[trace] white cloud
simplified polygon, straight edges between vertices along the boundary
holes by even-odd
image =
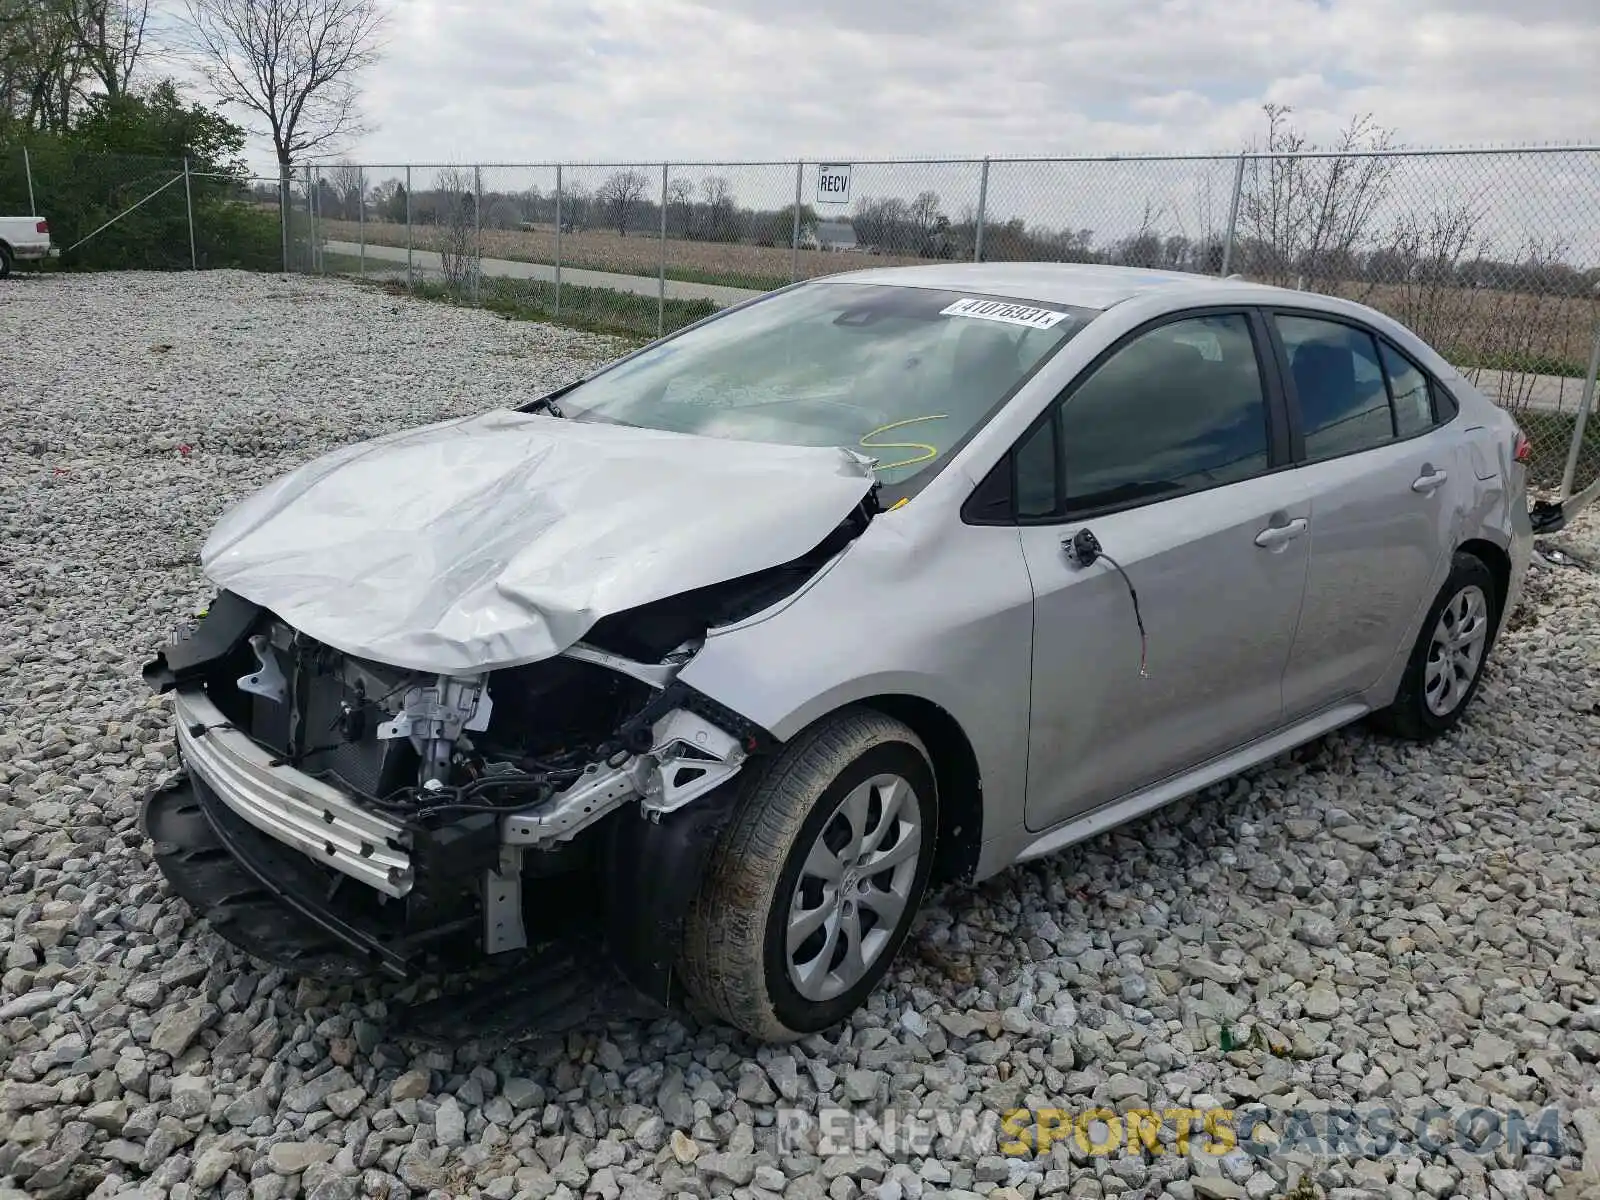
[[[695,158],[900,157],[1228,152],[1262,131],[1261,102],[1290,103],[1307,134],[1326,140],[1356,112],[1369,112],[1409,145],[1594,139],[1600,89],[1600,23],[1591,0],[1286,0],[991,0],[807,0],[395,0],[385,59],[364,80],[369,132],[348,149],[370,163]]]
[[[856,196],[934,190],[952,215],[976,204],[979,172],[976,164],[874,167],[863,159],[1232,153],[1264,135],[1263,103],[1288,104],[1313,143],[1327,144],[1354,115],[1369,113],[1403,145],[1424,146],[1600,140],[1600,16],[1590,0],[1272,0],[860,0],[394,0],[386,55],[364,82],[370,131],[349,148],[349,157],[373,164],[440,163],[856,160]],[[1101,240],[1136,230],[1158,209],[1160,232],[1198,235],[1225,220],[1234,164],[995,164],[990,178],[990,216],[1093,230]],[[1595,223],[1580,197],[1592,190],[1569,157],[1516,168],[1402,161],[1394,176],[1396,204],[1477,198],[1500,241],[1513,244],[1535,226],[1588,245]],[[776,207],[793,194],[793,166],[679,170],[691,179],[725,173],[742,203]],[[553,171],[486,171],[486,189],[552,188]],[[592,188],[606,172],[568,171]]]
[[[1592,136],[1599,92],[1600,26],[1590,0],[1408,0],[1121,0],[993,0],[983,5],[946,0],[811,0],[398,0],[386,59],[368,78],[366,105],[374,129],[351,152],[378,161],[736,158],[1228,151],[1261,127],[1259,105],[1269,99],[1294,104],[1307,131],[1325,139],[1354,112],[1368,110],[1410,144],[1566,140]]]

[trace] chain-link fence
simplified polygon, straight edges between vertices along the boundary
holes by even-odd
[[[40,146],[0,148],[0,215],[31,215],[47,219],[52,244],[72,266],[87,269],[184,269],[229,267],[258,270],[278,270],[286,264],[310,265],[304,254],[295,257],[285,237],[276,178],[256,178],[247,171],[208,169],[187,160],[93,152],[48,143]]]
[[[716,309],[800,279],[872,266],[952,261],[1068,261],[1224,275],[1344,296],[1392,314],[1437,346],[1484,391],[1517,414],[1534,447],[1533,478],[1540,491],[1568,493],[1600,475],[1600,422],[1579,419],[1593,400],[1591,362],[1600,351],[1600,147],[1523,150],[866,162],[648,163],[324,167],[304,169],[320,269],[391,278],[459,300],[646,336],[670,332]]]
[[[181,162],[53,152],[45,160],[0,150],[0,212],[35,211],[50,218],[54,241],[80,266],[241,266],[344,274],[389,281],[455,301],[646,337],[673,331],[717,309],[800,279],[866,267],[950,261],[1044,261],[1100,263],[1243,278],[1348,297],[1389,313],[1429,340],[1490,396],[1516,413],[1532,444],[1535,487],[1564,496],[1600,477],[1600,420],[1592,420],[1594,367],[1600,360],[1600,146],[1504,150],[906,161],[326,165],[295,168],[281,191],[277,170],[199,173]]]

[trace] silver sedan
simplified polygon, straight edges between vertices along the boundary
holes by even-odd
[[[1070,265],[970,265],[865,271],[803,283],[723,312],[524,406],[379,438],[312,462],[226,514],[201,556],[220,597],[195,634],[166,648],[146,676],[175,699],[187,780],[146,811],[170,880],[199,906],[218,891],[171,849],[211,838],[320,936],[399,976],[420,970],[463,921],[481,930],[474,951],[507,959],[539,939],[537,889],[553,878],[598,916],[610,955],[637,989],[772,1040],[828,1028],[860,1006],[889,967],[930,885],[984,877],[1075,843],[1369,714],[1400,737],[1430,739],[1463,719],[1504,618],[1517,603],[1531,547],[1522,432],[1432,349],[1384,314],[1327,296],[1178,274]]]

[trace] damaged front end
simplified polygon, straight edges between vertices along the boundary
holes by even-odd
[[[871,460],[837,448],[764,445],[498,410],[348,445],[303,465],[230,509],[206,537],[200,567],[219,593],[199,624],[167,645],[144,673],[152,689],[172,694],[183,773],[148,799],[144,821],[164,873],[218,931],[258,957],[317,974],[413,976],[437,964],[512,953],[575,921],[614,952],[626,977],[649,996],[668,1000],[681,924],[750,759],[768,748],[768,734],[678,679],[712,629],[749,617],[795,593],[858,537],[879,510]]]
[[[154,691],[172,694],[182,774],[146,800],[145,826],[168,881],[222,934],[257,957],[312,975],[354,977],[378,969],[397,978],[519,949],[580,922],[620,955],[622,974],[653,997],[669,999],[677,922],[692,896],[706,854],[731,809],[731,788],[716,802],[697,805],[771,745],[766,733],[676,679],[711,623],[736,619],[795,589],[838,545],[826,544],[800,562],[601,620],[584,640],[549,659],[467,677],[405,670],[346,654],[292,628],[270,611],[224,589],[195,626],[170,642],[143,673]]]

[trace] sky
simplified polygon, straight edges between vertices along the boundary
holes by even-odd
[[[393,0],[384,58],[364,81],[368,130],[348,151],[367,162],[843,158],[1232,151],[1262,134],[1262,104],[1288,104],[1312,139],[1327,139],[1355,113],[1370,113],[1407,145],[1448,145],[1568,141],[1600,138],[1600,5],[1588,0],[692,0]]]
[[[648,163],[653,196],[662,162],[768,162],[774,166],[677,169],[698,186],[720,173],[743,205],[779,208],[794,194],[794,162],[854,161],[853,197],[934,191],[952,217],[975,207],[982,185],[977,164],[872,167],[863,160],[1087,155],[1234,154],[1265,139],[1264,104],[1284,105],[1312,145],[1328,145],[1352,118],[1367,115],[1401,147],[1600,143],[1600,0],[379,0],[389,11],[380,60],[361,78],[364,128],[336,157],[381,166],[374,178],[401,176],[401,164],[573,162]],[[991,218],[1013,216],[1055,228],[1093,227],[1097,240],[1126,235],[1153,221],[1160,233],[1196,236],[1225,223],[1233,163],[996,164],[985,193]],[[1600,252],[1590,158],[1407,160],[1397,164],[1388,203],[1397,215],[1429,204],[1471,203],[1483,212],[1488,234],[1507,251],[1537,234]],[[554,190],[554,170],[487,170],[486,191]],[[254,140],[249,160],[272,175],[270,143]],[[609,172],[599,168],[565,177],[592,190]],[[816,201],[814,164],[801,180],[807,202]],[[183,0],[158,0],[175,17]],[[848,211],[817,204],[824,217]]]

